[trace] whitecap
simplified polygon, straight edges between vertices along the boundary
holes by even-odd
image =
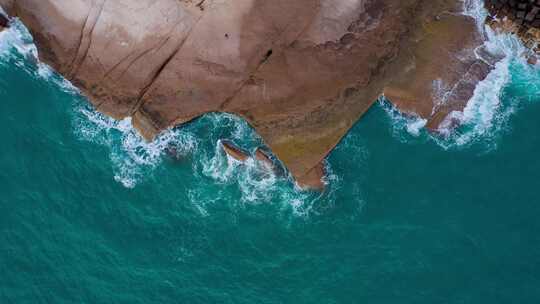
[[[443,147],[448,148],[455,146],[462,146],[471,144],[479,140],[488,142],[489,136],[495,135],[497,130],[494,125],[497,119],[503,118],[504,111],[501,107],[501,96],[505,85],[509,80],[509,66],[511,58],[507,57],[496,64],[495,69],[488,75],[486,79],[480,82],[477,86],[472,97],[462,112],[456,111],[451,112],[440,125],[438,131],[442,138],[436,135],[432,138]],[[458,130],[454,130],[453,125],[455,121],[459,122],[460,126]]]
[[[504,90],[511,81],[511,72],[512,67],[518,67],[518,73],[528,73],[523,70],[524,64],[524,58],[520,55],[527,51],[516,35],[497,33],[483,23],[488,14],[481,1],[469,0],[466,4],[466,9],[465,13],[475,18],[486,38],[484,45],[487,51],[502,58],[484,80],[478,83],[471,98],[463,111],[455,111],[449,114],[439,127],[438,131],[442,136],[432,135],[432,139],[445,149],[467,146],[480,141],[485,142],[488,149],[496,146],[496,138],[504,128],[510,114],[514,112],[514,104],[503,104],[502,99]],[[461,126],[456,129],[452,126],[457,122]]]
[[[156,167],[162,161],[162,157],[168,147],[174,143],[176,153],[182,155],[186,155],[197,149],[198,142],[194,135],[179,129],[174,129],[166,130],[154,140],[150,142],[145,141],[133,127],[131,121],[131,117],[118,121],[108,117],[96,111],[87,105],[79,105],[75,113],[74,126],[74,131],[80,139],[106,146],[109,150],[111,160],[115,174],[114,179],[126,187],[131,188],[135,187],[139,182],[143,180],[147,173]]]
[[[188,189],[188,198],[202,216],[209,216],[208,207],[222,196],[222,191],[207,193],[208,183],[202,177],[210,178],[215,183],[236,187],[240,194],[240,203],[245,204],[278,203],[281,209],[291,211],[296,216],[307,216],[315,211],[314,207],[325,197],[330,197],[339,182],[339,178],[327,164],[328,175],[324,177],[329,189],[323,194],[318,194],[297,188],[291,175],[279,176],[269,168],[252,158],[243,164],[225,154],[222,149],[220,140],[225,139],[236,141],[254,154],[256,148],[264,145],[262,139],[249,125],[247,121],[235,115],[224,113],[213,113],[205,115],[199,120],[189,125],[164,131],[153,142],[146,142],[132,126],[131,117],[118,121],[99,113],[80,95],[80,91],[46,64],[39,62],[38,51],[28,30],[18,19],[14,17],[10,28],[0,33],[0,64],[14,64],[20,67],[36,78],[53,83],[60,89],[72,95],[74,102],[73,121],[73,131],[79,140],[86,141],[106,148],[111,164],[114,180],[127,188],[134,188],[150,176],[157,166],[162,163],[164,155],[172,145],[178,156],[194,155],[193,160],[194,178],[200,179],[193,189]],[[209,149],[199,147],[210,142],[214,144]],[[209,134],[201,135],[201,131],[209,126]]]
[[[390,119],[391,121],[391,129],[393,136],[403,142],[407,142],[411,137],[419,137],[422,131],[427,123],[427,120],[413,113],[405,115],[390,102],[383,97],[381,97],[378,103],[382,108]]]
[[[18,66],[24,66],[27,58],[37,59],[37,49],[33,42],[33,40],[27,28],[15,17],[10,23],[10,27],[1,32],[0,33],[0,58],[4,58],[17,59],[14,63]]]
[[[505,130],[505,124],[510,116],[514,111],[514,104],[503,104],[502,99],[505,89],[512,79],[511,71],[519,73],[529,73],[525,60],[522,55],[527,50],[515,35],[496,33],[484,24],[488,13],[481,0],[463,0],[463,14],[473,17],[476,21],[479,30],[485,37],[484,49],[501,59],[493,68],[486,78],[477,84],[473,94],[463,111],[452,111],[441,124],[436,133],[423,132],[433,141],[445,149],[465,147],[478,142],[486,143],[488,149],[496,146],[495,141],[501,130]],[[404,115],[394,107],[384,103],[383,108],[392,121],[392,130],[394,135],[402,141],[407,142],[411,136],[416,137],[420,135],[427,121],[416,116]],[[444,92],[441,83],[434,83],[434,86],[440,86]],[[484,60],[478,53],[477,58]],[[459,127],[455,128],[456,122]],[[404,134],[404,129],[408,136]]]

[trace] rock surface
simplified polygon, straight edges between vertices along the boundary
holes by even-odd
[[[149,140],[166,128],[187,122],[207,112],[220,111],[238,114],[250,123],[301,185],[317,188],[323,187],[324,166],[321,162],[360,117],[375,102],[382,92],[404,112],[417,114],[429,120],[429,127],[435,130],[450,111],[462,109],[472,94],[476,83],[486,76],[490,67],[474,56],[474,49],[483,43],[472,18],[460,15],[462,2],[458,0],[234,0],[0,0],[0,5],[25,23],[33,35],[43,60],[69,79],[85,93],[98,110],[116,118],[132,116],[135,127]]]
[[[242,150],[232,143],[227,141],[222,141],[221,144],[225,152],[226,153],[233,158],[241,162],[244,162],[250,157],[248,153]]]

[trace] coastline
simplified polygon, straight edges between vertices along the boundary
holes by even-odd
[[[314,89],[289,100],[284,100],[280,93],[290,94],[291,79],[285,80],[279,78],[283,65],[279,62],[288,56],[297,56],[294,52],[296,47],[299,53],[306,52],[307,58],[329,54],[329,58],[334,58],[334,53],[352,57],[356,48],[354,39],[368,39],[358,34],[355,38],[346,33],[337,44],[328,43],[314,54],[309,41],[297,40],[300,46],[277,48],[262,62],[255,62],[259,74],[242,82],[242,89],[234,94],[234,98],[217,104],[211,100],[207,104],[191,100],[205,95],[205,91],[170,92],[171,78],[177,80],[174,69],[176,53],[169,55],[157,74],[166,73],[158,77],[137,96],[144,102],[138,102],[137,110],[128,110],[133,81],[130,77],[136,72],[125,73],[131,68],[144,69],[143,65],[126,57],[126,65],[121,60],[115,67],[125,65],[121,75],[130,86],[114,83],[113,94],[107,92],[109,84],[99,82],[92,84],[100,73],[93,65],[91,41],[81,42],[78,47],[63,49],[43,43],[44,37],[35,36],[41,59],[66,76],[86,95],[99,111],[118,119],[132,115],[134,125],[148,141],[165,129],[187,122],[206,112],[223,111],[241,116],[259,133],[275,155],[282,161],[300,184],[318,189],[324,173],[320,164],[383,92],[390,97],[396,106],[404,113],[412,113],[428,120],[427,127],[436,130],[451,112],[463,109],[473,93],[475,84],[486,78],[488,71],[485,66],[474,71],[462,89],[456,90],[454,101],[444,101],[450,107],[440,107],[437,112],[438,101],[432,95],[431,82],[437,80],[431,71],[458,70],[457,74],[442,81],[450,83],[444,86],[454,87],[459,76],[482,63],[474,59],[442,65],[428,58],[422,63],[425,72],[413,73],[424,75],[412,83],[421,83],[427,87],[418,88],[400,80],[414,80],[402,67],[411,65],[410,55],[403,55],[403,49],[424,49],[433,45],[437,47],[446,41],[438,40],[437,32],[448,20],[451,29],[454,21],[461,25],[460,17],[449,15],[441,20],[439,12],[449,8],[444,1],[429,7],[419,6],[412,0],[399,5],[422,12],[419,16],[405,21],[410,15],[399,10],[394,17],[383,16],[380,20],[386,22],[391,19],[385,30],[392,33],[393,42],[375,47],[373,51],[384,50],[378,66],[358,66],[370,70],[372,75],[359,82],[357,73],[337,77],[335,84],[318,87],[322,81],[327,82],[327,78],[314,78]],[[40,11],[49,4],[41,2],[31,14],[19,8],[20,18],[24,21],[33,18],[29,25],[31,31],[36,35],[45,24],[39,18],[62,13],[50,7]],[[401,31],[390,31],[404,24],[414,29],[424,28],[426,23],[435,28],[435,35],[425,44],[411,44],[412,39]],[[103,2],[101,6],[90,8],[91,26],[85,23],[82,27],[82,41],[94,35],[94,44],[100,39],[99,16],[109,9]],[[235,74],[207,62],[203,64],[204,68],[216,71],[224,79],[236,79]],[[320,65],[321,69],[318,73],[348,73],[345,67],[326,69]],[[78,49],[72,63],[64,63],[61,53],[73,53],[72,49]],[[463,47],[463,36],[458,35],[454,42],[448,42],[448,48]],[[421,30],[413,34],[425,40],[426,34]],[[352,87],[345,82],[347,76],[356,83]],[[275,80],[275,90],[266,88]],[[80,47],[87,48],[88,54],[80,53]],[[215,77],[210,74],[202,74],[203,79]],[[474,38],[467,43],[474,45],[479,42]],[[274,100],[267,95],[271,93],[278,94]],[[262,93],[262,100],[253,106],[252,100],[261,99]],[[458,2],[453,9],[459,11],[461,7]],[[377,14],[377,10],[384,9],[375,7],[371,14]],[[302,84],[308,78],[294,82]],[[467,23],[470,29],[474,28],[473,23]],[[412,99],[399,98],[412,95]],[[425,100],[420,105],[416,100]],[[321,39],[313,35],[312,40]],[[395,82],[399,89],[393,89]],[[328,100],[320,100],[324,95]]]

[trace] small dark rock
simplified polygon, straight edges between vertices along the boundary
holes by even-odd
[[[1,14],[0,15],[0,29],[7,28],[9,27],[9,19],[5,16]]]

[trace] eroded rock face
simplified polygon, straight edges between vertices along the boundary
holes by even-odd
[[[85,93],[98,110],[117,118],[132,116],[135,127],[149,140],[163,129],[189,121],[207,112],[218,111],[234,113],[243,117],[255,128],[275,154],[287,167],[300,184],[320,189],[324,167],[321,162],[365,111],[375,102],[382,92],[401,109],[430,119],[430,127],[435,128],[449,111],[462,109],[478,81],[486,76],[490,68],[476,59],[473,50],[483,43],[471,18],[458,15],[462,2],[458,0],[238,0],[232,1],[210,0],[0,0],[0,4],[12,14],[20,17],[33,34],[43,60],[69,79]]]

